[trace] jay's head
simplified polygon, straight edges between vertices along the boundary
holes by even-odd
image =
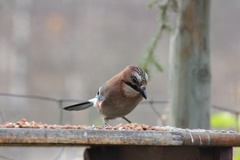
[[[139,93],[141,94],[143,98],[147,99],[147,94],[146,89],[148,78],[148,76],[146,72],[139,67],[134,65],[128,65],[123,71],[123,77],[125,85],[124,89],[125,93],[127,96],[131,96],[133,97],[139,94]]]

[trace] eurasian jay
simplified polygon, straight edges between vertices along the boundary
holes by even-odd
[[[110,79],[100,87],[96,95],[96,97],[85,102],[76,104],[68,106],[63,109],[70,111],[74,111],[83,110],[92,106],[97,107],[98,111],[103,117],[105,126],[109,126],[108,120],[117,118],[121,118],[125,119],[128,123],[132,123],[125,116],[131,112],[139,103],[143,98],[147,99],[147,94],[146,89],[148,78],[148,76],[144,70],[137,66],[133,65],[130,65]]]

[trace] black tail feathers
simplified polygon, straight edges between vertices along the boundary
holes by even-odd
[[[69,111],[77,111],[86,109],[94,105],[93,104],[93,103],[88,101],[86,102],[84,102],[80,103],[65,107],[62,109]]]

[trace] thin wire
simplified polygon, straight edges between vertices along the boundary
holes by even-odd
[[[55,158],[53,159],[56,160],[60,159],[65,149],[65,147],[61,147],[60,151],[59,152]]]
[[[2,108],[0,108],[0,115],[2,124],[4,121],[5,123],[5,118],[3,112],[2,113]]]
[[[224,111],[230,112],[235,114],[235,113],[239,115],[240,114],[240,110],[233,109],[231,108],[227,108],[222,106],[216,105],[212,105],[212,108]]]
[[[18,94],[6,93],[0,92],[0,96],[11,97],[19,98],[34,99],[46,101],[59,102],[57,103],[70,102],[80,102],[80,100],[72,99],[60,99],[49,97],[36,95],[32,95]]]
[[[52,98],[43,96],[31,95],[18,94],[6,93],[0,92],[0,96],[12,97],[19,98],[23,98],[36,99],[40,100],[49,101],[59,102],[60,100],[61,99]]]
[[[0,155],[0,157],[6,160],[13,160],[15,159],[2,155]]]
[[[142,101],[141,104],[152,104],[150,103],[159,104],[166,104],[169,102],[166,100],[160,100],[152,101],[154,100],[151,100],[147,101]]]
[[[161,115],[155,107],[154,106],[152,101],[150,104],[150,106],[151,108],[155,114],[156,114],[159,119],[161,119],[162,116]]]

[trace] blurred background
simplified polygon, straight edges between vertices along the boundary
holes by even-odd
[[[157,6],[150,10],[146,8],[150,1],[142,0],[129,0],[115,1],[105,0],[101,1],[95,0],[90,1],[84,0],[40,0],[19,0],[5,1],[1,0],[0,5],[0,92],[12,94],[33,95],[55,98],[55,100],[20,98],[0,95],[1,122],[10,121],[15,122],[22,118],[50,124],[75,124],[102,125],[102,119],[95,108],[79,112],[70,112],[62,111],[61,108],[74,102],[67,100],[62,103],[61,99],[71,99],[79,101],[85,100],[93,97],[100,86],[107,80],[130,64],[140,64],[157,30],[158,24],[158,11]],[[239,52],[240,48],[240,1],[234,0],[226,2],[222,0],[212,0],[211,7],[211,19],[210,39],[212,82],[212,104],[226,108],[240,110],[240,73],[239,68],[240,56]],[[148,85],[148,101],[141,104],[127,117],[134,122],[155,125],[167,125],[164,120],[167,114],[168,84],[168,71],[169,41],[170,33],[166,32],[162,36],[155,55],[165,71],[159,73],[154,67],[151,71],[151,79]],[[81,159],[82,155],[82,149],[74,147],[62,148],[27,148],[1,147],[0,159],[17,159],[20,151],[23,159],[64,159],[68,158]],[[121,119],[109,122],[113,124],[124,123]],[[151,105],[149,101],[161,101]],[[229,129],[235,129],[239,126],[233,125]],[[226,117],[230,113],[224,113]]]

